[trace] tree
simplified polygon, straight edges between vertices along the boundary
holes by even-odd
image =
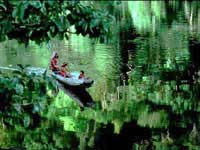
[[[70,29],[73,25],[75,29],[75,34],[81,34],[84,36],[89,35],[89,37],[94,38],[98,37],[103,38],[109,31],[109,24],[112,20],[112,16],[99,10],[93,8],[92,5],[88,5],[86,2],[82,2],[74,0],[69,1],[57,0],[48,0],[26,1],[4,0],[0,2],[0,41],[3,41],[7,39],[15,39],[19,41],[17,42],[28,44],[29,40],[35,41],[38,44],[44,41],[48,41],[53,37],[59,37],[61,40],[65,38],[68,39],[70,33],[72,33]]]

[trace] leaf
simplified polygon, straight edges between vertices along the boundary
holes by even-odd
[[[23,20],[25,11],[26,8],[27,10],[28,5],[26,4],[21,3],[13,10],[12,15],[13,18],[21,18],[19,19]]]
[[[89,28],[91,33],[94,33],[92,27],[90,26]]]
[[[38,102],[40,103],[35,103],[33,109],[33,113],[39,112],[43,111],[43,110],[45,107],[43,102]]]
[[[64,38],[64,33],[59,33],[58,35],[58,39],[61,40],[65,39]]]
[[[12,17],[15,18],[17,17],[18,11],[19,11],[17,7],[13,10],[12,15]]]
[[[90,21],[90,26],[91,28],[95,27],[99,24],[100,20],[98,19],[94,19]]]
[[[60,117],[60,120],[64,122],[64,130],[69,131],[76,131],[77,127],[76,126],[76,122],[73,118],[69,116],[64,116],[66,117]]]
[[[84,31],[86,32],[88,27],[88,23],[85,22],[83,25]]]
[[[2,33],[2,35],[0,35],[0,42],[2,42],[6,40],[6,35],[5,37]]]
[[[12,80],[12,83],[15,85],[19,83],[19,78],[18,77],[14,77]]]
[[[34,90],[35,85],[33,79],[31,78],[27,83],[28,90],[32,91],[33,90]]]
[[[69,38],[68,34],[65,34],[66,41],[67,40],[69,40]]]
[[[24,92],[24,88],[22,84],[17,84],[15,88],[16,93],[20,95],[22,95]]]
[[[50,29],[50,35],[51,37],[55,37],[57,33],[57,28],[55,26],[51,26]]]
[[[40,110],[39,105],[38,104],[34,104],[33,113],[39,112]]]
[[[0,7],[4,9],[5,10],[7,10],[6,6],[4,4],[0,4]]]
[[[7,118],[9,117],[5,118],[5,120],[3,120],[9,124],[9,125],[13,125],[13,119],[11,118]]]
[[[6,20],[2,22],[2,31],[5,33],[7,33],[11,31],[12,29],[12,25],[10,21]]]
[[[18,70],[14,70],[13,73],[16,74],[21,74],[22,72]]]
[[[25,67],[21,64],[17,64],[18,67],[23,70]]]
[[[37,9],[41,7],[42,5],[40,1],[30,1],[30,5],[31,5]]]
[[[26,68],[32,66],[30,64],[26,64],[25,67]]]
[[[21,105],[18,103],[17,103],[13,105],[15,109],[18,113],[21,113]]]
[[[69,26],[69,24],[68,19],[63,16],[61,16],[57,18],[54,20],[54,22],[56,25],[59,31],[62,32],[66,30]]]
[[[107,25],[103,25],[103,28],[106,33],[108,32],[108,27],[105,26]]]
[[[41,9],[40,9],[43,14],[46,15],[47,13],[46,8],[44,3],[43,2]]]
[[[31,120],[29,116],[27,115],[25,115],[23,121],[24,127],[29,127]]]
[[[47,3],[51,6],[53,6],[55,2],[54,0],[48,0]]]

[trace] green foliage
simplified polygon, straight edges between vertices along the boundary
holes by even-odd
[[[47,112],[56,111],[54,107],[50,107],[52,102],[52,97],[50,93],[55,90],[56,86],[52,79],[46,75],[35,75],[37,74],[27,72],[26,67],[22,65],[18,65],[18,70],[12,72],[0,74],[0,119],[1,117],[0,130],[1,133],[0,138],[0,149],[9,149],[15,147],[16,149],[39,150],[43,150],[70,149],[77,149],[78,143],[75,133],[68,133],[64,130],[63,126],[58,118],[52,116],[48,117]]]
[[[200,107],[198,94],[199,88],[199,82],[196,81],[192,87],[187,83],[183,82],[177,91],[178,82],[181,81],[182,70],[185,70],[185,64],[180,64],[178,60],[184,56],[175,56],[175,59],[170,57],[172,53],[168,56],[163,66],[158,61],[166,55],[161,51],[158,56],[157,47],[153,47],[148,51],[149,47],[141,46],[135,58],[136,67],[133,71],[129,87],[119,87],[119,93],[111,93],[117,98],[110,99],[106,96],[101,102],[97,102],[95,109],[87,108],[81,112],[76,103],[62,95],[56,98],[53,105],[49,106],[47,115],[43,115],[48,103],[46,84],[49,88],[51,82],[47,83],[48,79],[32,75],[28,75],[23,71],[24,67],[19,65],[22,71],[15,71],[13,75],[1,75],[0,94],[1,98],[9,99],[5,106],[1,105],[1,109],[5,109],[0,114],[3,118],[2,125],[7,127],[0,127],[0,147],[7,148],[14,145],[18,146],[22,145],[26,149],[35,149],[39,150],[52,149],[78,149],[77,145],[78,143],[77,135],[82,143],[84,148],[84,141],[92,147],[96,129],[102,124],[113,123],[115,128],[115,133],[120,133],[121,128],[125,122],[128,122],[133,120],[137,122],[139,126],[149,128],[152,132],[151,140],[146,140],[135,143],[131,141],[133,145],[133,149],[149,149],[150,147],[156,149],[180,149],[180,147],[184,149],[199,149],[198,130],[194,128],[190,134],[186,134],[176,138],[170,135],[168,130],[166,134],[166,128],[171,129],[181,127],[181,130],[188,130],[188,126],[190,127],[194,120],[199,122],[199,118],[190,115],[194,113],[199,113]],[[49,27],[47,34],[50,37],[58,36],[62,39],[64,37],[69,38],[67,33],[70,26],[75,26],[76,34],[88,35],[95,38],[98,32],[102,33],[99,28],[104,29],[103,33],[107,31],[106,20],[102,20],[104,15],[102,13],[98,14],[91,6],[83,6],[79,3],[71,3],[72,7],[69,7],[68,3],[64,3],[60,8],[67,7],[67,14],[61,13],[57,15],[49,13],[47,6],[52,8],[52,13],[57,7],[57,2],[63,2],[50,0],[45,2],[35,1],[29,2],[19,4],[10,2],[18,7],[12,11],[12,17],[15,17],[17,23],[24,23],[29,32],[30,39],[37,41],[39,37],[45,37],[46,33],[41,33],[46,27],[41,27],[37,30],[32,30],[33,26],[27,26],[25,23],[35,23],[37,19],[41,23],[41,12],[45,16],[47,13],[53,23]],[[3,32],[11,32],[13,24],[5,20]],[[168,82],[164,80],[162,74],[172,77]],[[34,125],[34,118],[39,118],[40,125]],[[2,3],[0,9],[4,11],[7,9],[6,4]],[[37,15],[32,14],[30,18],[26,16],[28,10],[29,14],[35,11]],[[9,93],[6,97],[1,93]],[[186,55],[185,62],[190,58]],[[182,67],[176,68],[176,63]],[[144,38],[140,41],[145,44]],[[94,91],[99,92],[102,97],[102,91]],[[44,40],[39,38],[39,42]],[[186,48],[182,53],[186,53]],[[174,51],[173,47],[169,50]],[[157,45],[155,43],[150,45]],[[31,9],[25,8],[30,7]]]
[[[99,10],[95,9],[91,6],[81,4],[79,1],[64,1],[60,0],[50,1],[11,1],[3,0],[0,4],[0,19],[1,17],[0,26],[0,41],[3,41],[7,39],[17,39],[21,43],[28,44],[29,40],[35,41],[36,43],[40,43],[44,41],[47,41],[51,38],[57,36],[61,41],[64,37],[68,39],[70,33],[70,27],[74,25],[76,30],[74,33],[78,34],[82,34],[83,36],[88,35],[93,38],[99,37],[102,38],[109,32],[109,24],[112,20],[111,16]]]
[[[39,126],[33,130],[18,126],[11,130],[7,128],[4,128],[0,127],[1,134],[0,137],[0,148],[8,149],[14,147],[18,150],[22,149],[31,150],[49,150],[70,149],[77,149],[79,143],[75,133],[69,132],[64,131],[63,128],[62,124],[59,123],[58,120],[47,120],[43,119],[43,120]]]
[[[54,87],[49,78],[50,77],[44,76],[37,76],[33,74],[27,74],[24,70],[24,66],[20,65],[19,66],[20,69],[9,74],[0,74],[0,100],[1,98],[0,107],[0,115],[3,124],[9,127],[13,127],[17,125],[22,126],[26,128],[36,126],[34,125],[40,122],[35,122],[34,118],[35,119],[37,119],[41,117],[42,112],[46,110],[49,103],[50,98],[47,94],[47,92],[54,89]]]

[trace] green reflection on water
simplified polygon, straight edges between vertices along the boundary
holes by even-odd
[[[15,43],[9,47],[7,43],[2,44],[6,47],[1,48],[1,54],[0,64],[7,65],[20,63],[24,64],[29,63],[34,66],[45,67],[48,65],[49,58],[53,50],[58,50],[60,55],[60,62],[65,61],[70,62],[70,70],[86,70],[87,74],[95,79],[96,83],[89,91],[96,103],[95,108],[86,108],[82,111],[73,99],[61,92],[59,94],[49,108],[47,115],[48,119],[57,119],[56,121],[63,124],[60,127],[66,131],[73,131],[81,142],[80,149],[84,149],[88,143],[91,147],[94,145],[94,137],[97,129],[101,127],[101,123],[105,124],[112,123],[114,126],[114,133],[120,134],[124,124],[131,121],[136,121],[138,126],[142,127],[146,127],[152,131],[152,137],[148,140],[158,149],[178,149],[182,146],[186,146],[191,149],[198,149],[198,127],[194,124],[199,124],[199,118],[200,106],[199,99],[200,79],[198,74],[193,85],[185,81],[182,77],[187,70],[190,60],[188,40],[191,35],[191,27],[194,25],[198,26],[199,17],[192,20],[181,18],[188,13],[192,14],[192,10],[186,10],[190,8],[190,4],[186,2],[182,3],[185,7],[178,13],[185,13],[177,17],[170,26],[165,22],[168,15],[166,11],[167,7],[163,1],[155,1],[151,2],[141,1],[136,2],[128,1],[129,11],[132,15],[133,23],[139,33],[143,33],[150,29],[151,33],[147,36],[130,39],[136,43],[136,51],[133,58],[129,60],[135,67],[129,75],[129,86],[120,86],[115,82],[111,81],[119,78],[120,59],[119,50],[113,46],[102,44],[95,44],[86,38],[78,36],[71,36],[70,40],[59,42],[56,40],[51,41],[51,47],[49,51],[45,44],[38,46],[31,42],[27,50]],[[2,133],[0,138],[4,140],[1,145],[10,145],[12,141],[9,137],[15,136],[1,128]],[[142,143],[132,143],[134,147],[138,147],[146,149],[148,144]],[[176,2],[169,2],[174,11],[178,11],[178,7]],[[184,135],[180,135],[172,130],[180,129],[181,127],[184,131]],[[192,21],[188,25],[186,21]],[[187,126],[193,125],[192,129]],[[183,83],[178,86],[178,82]],[[55,133],[52,129],[50,133]],[[194,10],[197,10],[195,5]],[[165,20],[162,24],[162,19]],[[89,138],[88,142],[85,141]]]

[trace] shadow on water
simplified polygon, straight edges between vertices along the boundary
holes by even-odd
[[[96,134],[95,141],[95,149],[98,150],[108,150],[112,149],[117,150],[123,150],[121,149],[128,150],[132,150],[133,146],[132,144],[135,143],[146,140],[149,140],[151,137],[151,131],[150,129],[145,127],[141,127],[137,125],[137,122],[133,121],[128,122],[130,123],[125,123],[121,129],[120,134],[115,134],[114,131],[114,126],[111,124],[103,125],[102,123],[102,127],[98,129]]]
[[[190,39],[189,40],[189,49],[191,56],[191,65],[193,66],[193,70],[192,70],[193,72],[197,71],[200,67],[200,50],[199,52],[200,46],[200,42],[196,39],[194,37]]]
[[[135,54],[135,50],[136,44],[135,46],[134,39],[135,39],[139,36],[138,35],[133,27],[131,27],[126,31],[127,30],[123,31],[123,29],[120,33],[120,42],[121,56],[122,62],[121,60],[121,65],[120,69],[121,73],[120,84],[123,85],[123,80],[124,80],[126,85],[128,85],[128,76],[127,72],[131,71],[132,70],[132,66],[130,65],[128,61],[129,59],[129,55],[133,55],[132,56]]]
[[[132,63],[130,66],[129,62],[129,58],[130,56],[134,56],[136,52],[136,45],[134,41],[139,35],[136,30],[133,26],[133,20],[132,20],[130,12],[126,12],[124,17],[126,21],[126,25],[121,24],[119,31],[119,38],[120,50],[121,58],[120,73],[121,71],[120,78],[120,85],[124,85],[122,84],[128,85],[128,72],[130,72],[133,68]],[[127,9],[128,11],[128,8]]]
[[[84,86],[73,86],[65,85],[61,83],[59,83],[59,88],[65,92],[65,93],[71,97],[76,101],[77,101],[80,106],[80,107],[84,107],[84,106],[88,107],[93,105],[94,103],[94,102],[90,94],[89,94]]]

